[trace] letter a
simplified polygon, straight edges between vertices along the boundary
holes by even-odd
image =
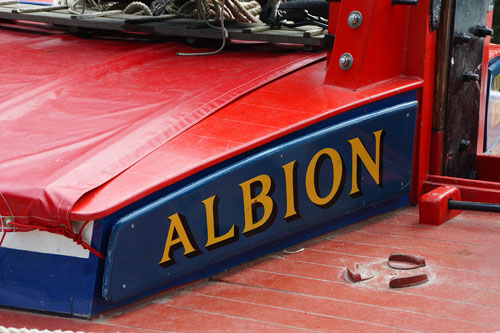
[[[176,263],[171,256],[172,247],[176,248],[177,246],[182,245],[184,248],[184,255],[189,257],[190,254],[196,254],[197,250],[193,246],[179,214],[175,213],[169,217],[171,223],[169,229],[164,251],[163,256],[159,264],[163,266],[167,266]],[[174,239],[174,231],[178,236],[178,237]]]

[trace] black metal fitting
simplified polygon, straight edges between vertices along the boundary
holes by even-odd
[[[493,29],[490,28],[484,25],[476,25],[474,29],[473,30],[474,35],[481,38],[481,37],[492,36],[493,34]]]
[[[418,5],[418,0],[392,0],[392,4],[395,5]]]
[[[332,50],[333,48],[334,43],[335,39],[335,35],[333,34],[326,34],[324,38],[325,43],[324,45],[327,50]]]
[[[432,0],[431,9],[431,18],[430,23],[431,31],[434,31],[439,29],[440,23],[441,10],[442,4],[442,0]]]
[[[464,151],[470,151],[471,149],[471,144],[470,140],[464,139],[463,138],[460,142],[459,147],[459,151],[463,152]]]
[[[466,82],[475,82],[479,81],[479,75],[474,73],[470,71],[466,71],[468,72],[463,73],[462,77],[465,83]]]
[[[461,201],[451,200],[451,198],[448,202],[448,208],[450,209],[467,210],[472,211],[476,211],[491,212],[500,213],[500,205],[498,204],[489,203],[475,202]]]
[[[472,37],[469,35],[465,33],[461,32],[458,32],[454,34],[454,44],[458,45],[466,43],[470,41]]]

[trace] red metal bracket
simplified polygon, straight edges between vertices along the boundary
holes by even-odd
[[[462,210],[448,209],[448,202],[450,199],[455,200],[460,200],[461,198],[460,190],[458,188],[450,186],[441,186],[423,195],[419,201],[419,218],[420,224],[436,225],[440,225],[460,214]]]
[[[389,257],[388,262],[388,266],[394,269],[403,270],[408,270],[426,266],[425,260],[423,257],[416,255],[411,255],[399,253],[392,253]]]
[[[389,285],[390,288],[401,288],[413,286],[421,284],[427,282],[428,280],[427,274],[419,274],[417,275],[405,277],[396,277],[391,279]]]
[[[366,274],[364,271],[363,274],[359,270],[359,266],[360,265],[356,264],[354,269],[352,270],[347,267],[346,271],[348,279],[352,282],[354,282],[354,283],[363,281],[368,280],[374,277],[374,275],[372,274]]]

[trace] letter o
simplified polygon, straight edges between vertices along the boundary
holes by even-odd
[[[327,205],[335,196],[341,184],[343,173],[343,169],[342,158],[336,150],[331,148],[324,148],[315,154],[309,163],[306,174],[306,189],[309,199],[315,204],[319,206]],[[322,198],[318,193],[315,182],[317,165],[318,161],[323,155],[328,156],[332,163],[333,175],[333,183],[329,194]]]

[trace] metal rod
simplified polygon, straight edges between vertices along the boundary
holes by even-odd
[[[117,15],[122,14],[124,13],[120,10],[109,10],[111,11],[97,12],[89,13],[85,14],[71,15],[71,18],[74,19],[81,19],[90,18],[103,17]]]
[[[59,10],[69,8],[66,6],[41,6],[39,7],[34,7],[22,8],[14,9],[13,8],[12,13],[26,13],[45,12]]]
[[[449,200],[448,203],[448,208],[451,209],[467,210],[476,211],[491,212],[495,212],[500,213],[500,204],[473,202],[463,201]]]
[[[8,5],[17,4],[19,3],[18,0],[8,0],[6,1],[0,1],[0,5]]]
[[[52,6],[52,3],[35,2],[29,1],[19,1],[19,4],[38,5],[36,6]]]
[[[178,15],[176,14],[165,14],[167,15],[149,16],[145,16],[130,18],[125,20],[125,23],[142,23],[159,22],[161,21],[173,19],[178,17]]]
[[[418,0],[392,0],[392,4],[405,5],[418,5]]]

